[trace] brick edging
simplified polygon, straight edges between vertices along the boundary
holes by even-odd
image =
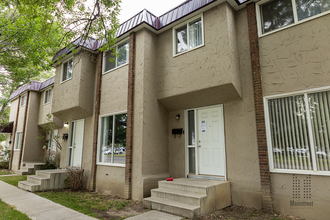
[[[17,111],[15,122],[15,127],[12,139],[12,144],[10,158],[9,170],[13,169],[12,168],[12,164],[14,149],[15,141],[16,133],[17,129],[18,121],[20,106],[20,97],[21,99],[20,95],[18,98],[18,102]]]
[[[261,77],[260,60],[259,53],[258,34],[255,3],[251,2],[252,3],[247,4],[247,10],[248,26],[249,34],[250,50],[252,70],[253,83],[254,97],[256,120],[258,151],[261,184],[262,202],[263,211],[273,213],[273,202],[271,190],[271,185],[268,154],[267,145],[264,112],[263,100],[262,87]]]
[[[125,184],[124,195],[126,199],[130,199],[131,197],[131,193],[132,159],[133,137],[133,119],[134,91],[134,76],[135,54],[135,32],[130,33],[129,48],[129,59],[128,82],[128,88],[127,111],[127,119],[126,142],[126,151],[125,174]]]
[[[92,191],[95,191],[96,187],[96,166],[97,154],[98,134],[99,121],[100,109],[101,92],[102,74],[102,68],[103,56],[103,52],[100,52],[98,56],[98,62],[97,83],[96,87],[95,104],[94,126],[93,139],[93,146],[92,159],[91,178],[90,187]]]
[[[23,126],[22,137],[21,141],[20,152],[18,166],[18,170],[20,170],[21,166],[22,157],[24,146],[25,134],[26,136],[25,132],[26,128],[26,123],[28,110],[29,102],[30,91],[28,91],[27,94],[26,104],[24,117]]]

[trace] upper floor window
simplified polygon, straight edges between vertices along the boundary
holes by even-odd
[[[275,0],[271,1],[265,0],[257,4],[259,6],[258,15],[260,23],[260,29],[259,34],[264,34],[269,32],[286,26],[292,24],[297,23],[304,19],[326,12],[330,10],[330,1],[328,0],[323,1],[319,0]]]
[[[300,173],[309,174],[318,172],[321,173],[327,171],[329,176],[330,166],[330,101],[330,91],[323,91],[321,92],[309,92],[282,97],[268,98],[265,99],[265,110],[268,146],[270,161],[270,168],[272,172]]]
[[[129,41],[127,40],[123,42],[118,44],[114,49],[108,50],[108,51],[104,53],[103,68],[103,73],[107,72],[108,71],[119,67],[128,63],[129,59]],[[115,52],[117,52],[117,56],[116,57]],[[115,49],[116,51],[113,50]]]
[[[46,90],[44,94],[44,104],[46,104],[50,102],[51,98],[51,89],[47,90]]]
[[[193,18],[189,20],[184,24],[181,24],[173,28],[173,38],[174,46],[173,44],[174,51],[174,55],[176,55],[204,45],[203,23],[203,17],[204,16],[200,15],[198,16]]]
[[[26,103],[27,95],[24,95],[20,97],[20,107],[26,105]]]
[[[73,58],[71,58],[71,59],[67,61],[64,64],[63,62],[62,73],[61,78],[61,82],[63,82],[72,78],[73,66]]]

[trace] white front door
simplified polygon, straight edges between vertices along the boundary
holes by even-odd
[[[191,176],[200,175],[220,176],[225,177],[226,175],[225,148],[224,133],[223,110],[222,104],[217,106],[214,106],[190,110],[187,111],[187,139],[187,157],[188,161],[187,166],[187,174]]]
[[[84,124],[84,118],[80,120],[72,121],[70,124],[70,129],[69,148],[69,154],[68,152],[69,158],[69,166],[77,167],[81,167],[82,158],[83,144]]]

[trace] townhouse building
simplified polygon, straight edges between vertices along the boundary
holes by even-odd
[[[78,53],[65,48],[57,53],[54,58],[55,77],[42,83],[34,82],[15,91],[11,97],[12,104],[10,120],[14,122],[11,145],[13,149],[12,169],[19,169],[22,163],[42,160],[40,154],[43,144],[35,139],[48,113],[52,113],[52,120],[58,124],[58,133],[62,138],[61,167],[75,166],[85,169],[83,183],[86,188],[139,201],[151,195],[151,190],[163,184],[158,182],[170,177],[183,178],[193,181],[198,180],[226,182],[212,202],[224,207],[231,204],[258,208],[298,216],[309,219],[327,219],[330,215],[329,207],[330,167],[329,141],[330,121],[329,117],[330,43],[330,1],[283,0],[258,1],[189,0],[158,17],[145,9],[121,25],[117,33],[117,42],[115,46],[118,56],[112,54],[113,49],[102,53],[98,49],[103,42],[92,39],[76,39]],[[153,195],[144,201],[154,208],[160,207]],[[49,95],[49,104],[44,103]]]

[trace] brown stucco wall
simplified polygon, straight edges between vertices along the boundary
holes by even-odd
[[[240,98],[241,94],[241,89],[238,69],[236,39],[231,38],[232,34],[235,34],[235,16],[233,11],[226,2],[205,12],[203,17],[204,21],[204,46],[200,48],[184,53],[178,56],[173,57],[173,45],[172,28],[158,35],[157,54],[157,97],[167,110],[177,110],[187,108],[196,107],[196,102],[198,102],[198,106],[204,106],[216,104],[220,102],[222,103]]]
[[[330,64],[329,59],[330,43],[330,15],[326,15],[294,26],[260,38],[259,39],[262,80],[263,91],[265,96],[316,88],[325,86],[329,86],[330,78]],[[329,185],[330,177],[326,176],[317,176],[311,175],[312,188],[311,193],[311,199],[305,199],[302,197],[299,199],[293,198],[293,174],[277,174],[273,173],[271,176],[272,186],[272,191],[274,202],[274,210],[282,213],[299,216],[308,219],[329,219],[330,213],[328,208],[330,204]],[[300,201],[312,201],[314,206],[308,207],[304,206],[296,207],[289,206],[291,200]],[[295,175],[299,179],[301,183],[309,176],[307,175]],[[299,193],[303,196],[303,190]]]
[[[43,151],[42,147],[44,142],[36,138],[40,135],[44,136],[45,135],[42,131],[38,124],[39,111],[40,101],[41,94],[39,92],[31,91],[30,91],[26,123],[24,143],[22,158],[22,162],[43,162],[44,157],[43,156],[44,151]]]
[[[54,87],[53,94],[54,92],[52,103],[52,114],[63,121],[66,122],[66,121],[75,120],[91,116],[93,109],[93,96],[94,92],[95,72],[95,61],[92,55],[86,51],[82,51],[74,55],[73,66],[73,71],[72,78],[64,83],[60,83],[62,67],[63,67],[62,63],[56,67]]]
[[[157,91],[156,58],[158,53],[156,48],[157,42],[157,36],[147,30],[142,30],[136,33],[136,54],[135,71],[134,116],[133,143],[132,192],[132,199],[141,199],[151,194],[149,189],[158,187],[158,181],[169,175],[168,173],[167,122],[167,112],[157,100],[156,91]]]

